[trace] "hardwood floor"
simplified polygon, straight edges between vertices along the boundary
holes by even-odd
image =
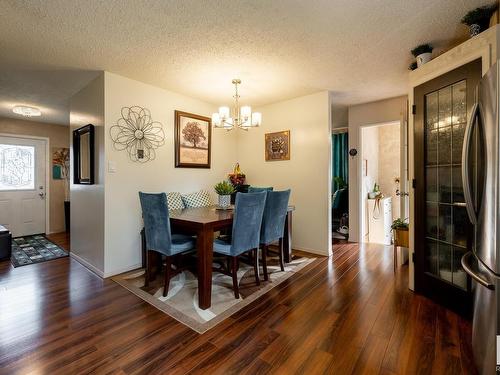
[[[203,335],[198,334],[151,306],[110,280],[102,280],[75,261],[66,258],[13,269],[9,262],[0,262],[0,374],[75,374],[79,373],[116,374],[342,374],[474,374],[470,342],[471,329],[469,322],[425,298],[409,291],[407,287],[407,269],[401,267],[394,277],[392,266],[392,248],[373,245],[344,244],[335,246],[335,254],[330,258],[321,258],[267,294]]]
[[[67,232],[61,232],[59,233],[54,233],[46,235],[47,239],[48,239],[55,244],[61,247],[67,251],[70,251],[70,234]]]

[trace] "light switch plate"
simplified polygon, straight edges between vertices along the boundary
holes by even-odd
[[[114,161],[108,161],[108,172],[111,173],[116,173],[117,169],[116,162]]]

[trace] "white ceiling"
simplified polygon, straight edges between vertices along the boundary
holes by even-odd
[[[241,89],[242,101],[255,106],[303,95],[325,89],[333,91],[337,104],[354,104],[401,95],[406,92],[410,49],[422,42],[430,42],[441,50],[466,37],[466,29],[459,20],[469,10],[492,0],[361,0],[182,0],[176,1],[154,0],[143,1],[133,0],[2,0],[0,12],[0,115],[13,116],[9,110],[14,103],[39,106],[45,112],[42,121],[67,123],[67,99],[101,70],[106,70],[217,104],[229,103],[232,93],[231,79],[238,76],[243,82]]]

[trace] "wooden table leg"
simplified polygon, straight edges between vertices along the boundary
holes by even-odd
[[[397,263],[397,244],[398,243],[394,242],[394,252],[393,256],[394,260],[393,259],[394,267],[394,273],[396,273]]]
[[[198,283],[199,307],[204,310],[209,308],[211,305],[212,273],[213,245],[213,230],[205,228],[198,232],[197,237],[198,272]]]
[[[287,215],[285,221],[284,233],[283,237],[284,257],[284,262],[286,263],[290,263],[292,259],[292,243],[291,239],[292,229],[292,212],[288,210]]]

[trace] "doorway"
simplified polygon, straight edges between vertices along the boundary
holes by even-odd
[[[402,180],[401,175],[401,121],[392,122],[360,127],[361,145],[361,185],[359,195],[361,242],[391,245],[392,241],[391,225],[394,220],[401,217],[400,193]]]
[[[332,164],[332,240],[332,244],[347,242],[349,234],[348,221],[349,202],[348,177],[348,128],[337,128],[333,130],[332,139],[332,153],[333,157]]]
[[[30,138],[2,135],[0,139],[0,224],[8,228],[14,237],[45,233],[48,220],[47,200],[48,196],[47,170],[48,140],[40,138]]]

